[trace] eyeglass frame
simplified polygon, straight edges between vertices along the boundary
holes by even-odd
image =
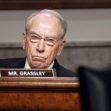
[[[44,37],[44,38],[39,35],[40,34],[34,33],[26,33],[26,36],[27,34],[30,39],[30,43],[31,41],[33,43],[37,43],[42,39],[44,39],[45,43],[49,46],[54,46],[58,41],[62,39],[61,37],[57,38],[57,39],[54,37]],[[55,39],[54,43],[50,44],[52,43],[48,43],[46,42],[51,42],[46,39],[49,38],[50,38],[51,41],[51,39],[54,40],[53,38],[55,38]],[[35,40],[36,41],[32,40],[31,39],[35,38],[33,39],[37,39]],[[33,36],[30,34],[35,34]],[[32,37],[33,37],[33,38],[32,38]]]

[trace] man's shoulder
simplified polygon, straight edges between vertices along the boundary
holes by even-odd
[[[63,75],[63,77],[77,77],[77,73],[72,71],[68,69],[63,66],[60,65],[61,73],[60,77],[61,76]]]
[[[0,59],[0,62],[13,62],[22,61],[26,58],[8,58],[4,59]]]
[[[8,58],[6,59],[0,59],[0,68],[19,68],[19,67],[21,63],[21,66],[24,64],[25,58]]]
[[[56,61],[58,60],[55,60],[55,64],[54,67],[56,70],[57,76],[60,77],[77,77],[77,73],[70,70],[61,65]]]

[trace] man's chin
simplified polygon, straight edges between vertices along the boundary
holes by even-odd
[[[44,65],[39,63],[40,64],[33,64],[31,67],[34,69],[43,69],[48,68]]]
[[[34,66],[33,69],[47,69],[44,67],[38,67]]]

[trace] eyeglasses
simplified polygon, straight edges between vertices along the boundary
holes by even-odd
[[[44,39],[45,43],[50,46],[54,46],[60,38],[57,39],[53,37],[47,37],[43,38],[38,35],[30,34],[29,33],[30,41],[33,43],[39,43],[41,39]]]

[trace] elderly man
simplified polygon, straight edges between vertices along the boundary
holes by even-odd
[[[56,59],[56,56],[59,56],[64,46],[65,41],[64,37],[66,32],[67,26],[66,22],[62,16],[57,12],[53,10],[49,10],[45,9],[46,10],[40,10],[42,11],[33,14],[27,18],[25,27],[25,31],[22,35],[23,37],[22,42],[23,48],[26,54],[26,58],[16,58],[10,59],[0,60],[0,67],[3,68],[22,68],[31,69],[29,68],[36,69],[49,69],[53,68],[56,70],[57,76],[58,77],[72,77],[76,76],[76,74],[60,65],[59,64]]]

